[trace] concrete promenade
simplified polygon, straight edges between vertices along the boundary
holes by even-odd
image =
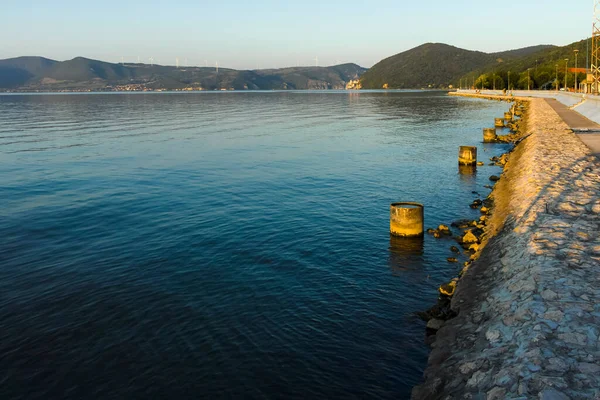
[[[545,98],[549,104],[563,120],[578,136],[590,149],[593,154],[600,156],[600,96],[567,92],[545,91],[512,91],[513,96],[524,98]],[[502,91],[483,90],[480,94],[491,96],[502,96]],[[475,94],[475,91],[469,90],[461,90],[457,93],[471,94]]]
[[[571,399],[600,399],[600,193],[600,163],[544,98],[528,100],[525,138],[511,154],[500,180],[489,197],[493,200],[493,211],[486,229],[486,236],[490,238],[478,254],[478,258],[459,280],[451,307],[459,314],[445,323],[437,333],[428,362],[424,383],[413,390],[413,400],[479,399],[483,400],[528,399],[560,400]]]
[[[600,155],[600,125],[597,123],[592,121],[553,98],[545,99],[548,103],[567,125],[571,129],[576,133],[579,138],[591,151],[595,155]]]

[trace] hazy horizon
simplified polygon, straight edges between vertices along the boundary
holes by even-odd
[[[146,2],[136,0],[126,3],[107,0],[100,6],[65,0],[53,2],[51,8],[45,1],[35,0],[29,3],[11,1],[3,7],[4,22],[0,30],[1,37],[12,39],[0,45],[0,59],[22,56],[39,56],[62,61],[80,56],[110,62],[147,63],[152,56],[155,64],[175,65],[177,57],[181,66],[219,66],[236,69],[262,69],[313,65],[325,66],[352,63],[368,68],[382,59],[428,42],[446,43],[457,47],[489,53],[544,44],[565,45],[591,36],[592,7],[567,7],[557,1],[546,2],[542,8],[538,2],[527,0],[520,2],[518,7],[509,8],[484,6],[474,1],[419,3],[397,3],[387,0],[379,2],[376,7],[363,1],[354,0],[323,3],[312,0],[284,5],[271,0],[262,0],[249,4],[237,0],[228,2],[202,5],[187,0],[166,6],[154,1]],[[530,16],[527,22],[518,23],[524,16]],[[23,29],[23,21],[27,21],[27,29]]]

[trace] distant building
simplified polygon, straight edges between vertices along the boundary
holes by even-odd
[[[359,79],[353,79],[355,80],[350,80],[346,85],[346,90],[358,90],[362,89],[362,85]]]

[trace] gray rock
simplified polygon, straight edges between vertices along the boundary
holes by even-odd
[[[433,319],[429,320],[426,327],[428,328],[426,329],[438,330],[442,328],[440,327],[443,327],[445,323],[445,321],[437,319]]]
[[[559,358],[551,358],[547,361],[549,362],[544,366],[546,370],[556,372],[566,372],[568,368],[568,366],[566,362]]]
[[[436,377],[422,385],[416,386],[412,391],[412,400],[425,400],[433,398],[438,394],[443,385],[442,378]]]
[[[585,363],[579,363],[577,366],[578,370],[582,373],[587,374],[596,374],[600,372],[600,365],[591,363],[587,363],[583,362]]]
[[[471,373],[477,369],[477,364],[474,362],[469,362],[462,364],[459,368],[459,370],[462,374],[466,375],[470,375]]]
[[[487,400],[504,400],[506,397],[506,389],[505,389],[501,387],[494,387],[494,388],[487,392]]]
[[[560,339],[566,342],[566,343],[580,345],[585,345],[587,341],[587,336],[582,334],[569,332],[570,333],[560,334],[558,335],[559,339]]]
[[[541,295],[544,300],[548,301],[557,299],[558,297],[557,293],[549,289],[542,291]]]
[[[491,343],[495,343],[499,341],[501,336],[501,332],[497,330],[488,330],[485,335],[487,340],[491,342]]]
[[[564,314],[563,312],[559,310],[554,310],[556,311],[547,311],[544,315],[543,317],[546,319],[556,322],[559,322],[563,320]]]
[[[469,388],[477,388],[481,386],[482,386],[483,381],[484,382],[488,379],[488,375],[486,372],[482,371],[476,371],[467,382],[466,385]]]
[[[539,399],[542,400],[570,400],[570,397],[559,391],[551,388],[547,389],[545,389],[541,392],[539,394]]]
[[[527,382],[523,381],[519,384],[518,388],[518,392],[517,390],[518,395],[522,396],[523,395],[527,395],[529,391],[528,387]]]
[[[462,242],[466,244],[471,244],[476,243],[478,242],[478,238],[470,231],[468,231],[462,238]]]

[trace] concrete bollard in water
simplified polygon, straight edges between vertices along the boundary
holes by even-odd
[[[495,118],[495,127],[504,127],[504,120],[501,118]]]
[[[496,129],[494,128],[484,128],[483,131],[483,142],[486,143],[492,143],[496,142],[497,138]]]
[[[458,172],[461,179],[467,181],[467,182],[472,181],[472,179],[477,173],[477,166],[475,165],[459,165],[458,168]]]
[[[477,161],[477,147],[471,146],[460,146],[459,151],[458,161],[459,165],[476,165]]]
[[[395,236],[402,237],[418,237],[423,235],[424,231],[424,208],[422,204],[411,202],[399,202],[391,204],[390,209],[390,233]]]
[[[504,115],[504,120],[507,121],[512,121],[512,112],[505,112]]]

